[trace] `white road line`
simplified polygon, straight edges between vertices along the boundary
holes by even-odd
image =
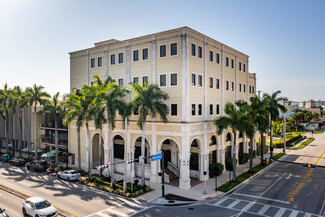
[[[291,215],[290,213],[289,217],[296,217],[299,213],[300,212],[296,210],[292,210]]]
[[[148,206],[150,207],[147,207],[141,210],[135,212],[130,215],[131,216],[135,215],[146,210],[151,208],[153,206]]]
[[[319,215],[321,216],[325,214],[325,199],[320,210]]]
[[[283,215],[286,210],[285,208],[280,208],[276,214],[275,216],[280,217]]]
[[[226,200],[229,198],[227,197],[225,197],[215,203],[214,205],[218,206]]]
[[[256,202],[251,202],[247,204],[242,210],[242,212],[245,212],[252,207],[255,203]]]
[[[285,177],[286,172],[279,178],[270,186],[258,197],[260,197],[264,194],[276,184],[284,175]]]
[[[280,200],[274,199],[263,197],[256,196],[243,194],[239,193],[233,193],[233,195],[243,196],[247,197],[251,197],[253,198],[267,200],[277,202],[286,204],[290,204],[290,203],[286,201],[282,201]],[[246,201],[248,201],[247,199]]]
[[[267,210],[268,208],[269,210],[270,205],[265,205],[262,207],[263,208],[259,210],[257,214],[260,215],[264,215],[264,214]]]
[[[107,212],[112,213],[118,216],[128,217],[129,215],[116,210],[110,209],[108,210],[107,211]]]
[[[230,204],[226,207],[228,208],[232,208],[236,206],[237,204],[241,202],[240,200],[236,200],[234,201]]]

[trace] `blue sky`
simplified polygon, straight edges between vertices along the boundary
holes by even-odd
[[[257,73],[257,89],[271,93],[272,91],[281,90],[283,95],[295,100],[314,99],[325,100],[325,72],[325,1],[319,0],[308,1],[302,0],[276,0],[268,1],[258,0],[192,1],[188,0],[184,1],[169,0],[159,1],[150,0],[110,1],[98,0],[94,1],[74,0],[0,0],[0,86],[7,82],[9,86],[20,85],[24,87],[31,86],[35,83],[44,86],[46,91],[52,94],[56,92],[65,93],[69,92],[69,52],[93,46],[93,43],[113,38],[120,40],[135,37],[184,26],[188,26],[236,49],[250,56],[249,72]]]

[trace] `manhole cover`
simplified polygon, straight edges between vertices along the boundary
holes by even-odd
[[[169,200],[168,203],[174,203],[176,201],[172,200]]]
[[[188,208],[188,210],[195,210],[193,209],[195,208],[192,207]]]

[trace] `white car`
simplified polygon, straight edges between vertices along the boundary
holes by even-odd
[[[57,176],[58,176],[59,179],[65,179],[69,181],[71,180],[71,181],[80,179],[81,176],[79,172],[75,170],[65,170],[67,171],[59,172]]]
[[[5,209],[1,209],[0,207],[0,217],[10,217],[5,213]]]
[[[24,216],[28,215],[34,217],[57,217],[58,215],[57,209],[51,205],[51,203],[44,199],[40,197],[33,197],[26,199],[22,204],[22,211]]]

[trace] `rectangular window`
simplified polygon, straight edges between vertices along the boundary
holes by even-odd
[[[201,58],[202,58],[202,47],[198,46],[198,57]]]
[[[213,115],[213,106],[214,105],[210,104],[210,115]]]
[[[192,56],[195,56],[196,55],[195,50],[196,50],[196,46],[193,44],[191,44],[191,50]]]
[[[166,45],[161,45],[160,48],[160,57],[166,57]]]
[[[245,94],[246,90],[246,85],[244,83],[243,87],[243,91]]]
[[[209,53],[209,58],[212,63],[213,61],[213,52],[211,50]]]
[[[139,78],[138,77],[134,77],[133,79],[133,83],[138,83],[139,82]]]
[[[209,82],[210,89],[211,88],[213,88],[213,78],[210,77]]]
[[[142,79],[143,85],[144,87],[146,82],[148,85],[148,76],[143,76]]]
[[[170,46],[171,51],[170,49],[170,55],[172,56],[177,55],[177,43],[172,43]]]
[[[118,79],[118,81],[119,85],[123,86],[123,79]]]
[[[219,64],[220,62],[220,60],[219,53],[216,53],[216,63]]]
[[[246,66],[247,65],[243,64],[243,69],[244,73],[246,70]]]
[[[98,57],[98,67],[102,67],[102,57]]]
[[[234,68],[234,61],[235,60],[231,59],[231,68]]]
[[[198,115],[202,115],[202,104],[198,104]]]
[[[91,68],[94,68],[95,66],[95,58],[91,58]]]
[[[143,60],[147,60],[148,58],[148,48],[144,48],[146,49],[142,49],[142,58]]]
[[[172,75],[171,73],[171,86],[177,86],[177,73],[173,73]]]
[[[216,79],[216,89],[220,89],[220,80],[218,79]]]
[[[239,92],[241,92],[241,84],[239,84]]]
[[[195,116],[196,115],[195,106],[196,108],[195,104],[192,104],[192,116]]]
[[[241,62],[239,62],[239,71],[241,71]]]
[[[234,91],[234,82],[231,82],[231,90]]]
[[[166,75],[164,74],[165,75],[160,75],[160,85],[161,87],[165,87],[166,85]]]
[[[229,67],[229,59],[230,58],[226,57],[226,66]]]
[[[219,112],[219,107],[220,107],[218,103],[216,106],[216,114],[219,115],[220,111]]]
[[[251,86],[249,86],[249,93],[251,93]]]
[[[133,53],[133,61],[139,61],[139,50],[134,50]]]
[[[111,55],[111,65],[114,65],[115,63],[115,54]]]
[[[123,53],[119,53],[118,55],[119,57],[119,61],[118,59],[120,65],[121,64],[123,63]]]
[[[196,75],[194,74],[192,74],[192,86],[195,86],[196,84]]]
[[[229,81],[226,81],[226,90],[229,90]]]
[[[201,87],[202,87],[202,75],[198,75],[198,86]]]
[[[252,93],[254,94],[255,93],[254,88],[254,86],[252,86]]]
[[[177,104],[171,104],[171,116],[177,116]]]

